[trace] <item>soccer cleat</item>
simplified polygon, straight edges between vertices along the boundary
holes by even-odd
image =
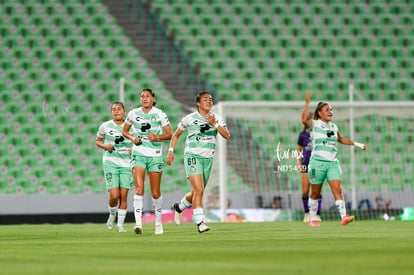
[[[124,228],[123,226],[118,226],[118,232],[121,233],[127,232]]]
[[[155,227],[155,235],[162,235],[164,233],[162,224],[160,223],[161,224],[156,224]]]
[[[202,222],[198,224],[197,225],[199,234],[200,233],[201,233],[209,231],[210,228],[203,222]]]
[[[342,226],[343,225],[346,225],[354,221],[355,220],[355,216],[350,215],[352,216],[350,216],[346,215],[348,216],[344,216],[341,221]]]
[[[310,226],[313,227],[319,227],[320,225],[317,220],[314,220],[310,222]]]
[[[113,229],[115,220],[116,218],[116,216],[111,215],[110,214],[106,224],[108,229],[111,230]]]
[[[175,211],[174,218],[174,220],[176,225],[180,225],[182,222],[182,211],[179,207],[179,204],[178,203],[174,203],[173,207]]]
[[[142,234],[142,228],[138,226],[135,226],[134,228],[134,232],[138,235]]]
[[[306,222],[310,222],[310,214],[309,213],[305,213],[303,221]]]
[[[316,221],[320,222],[321,221],[322,221],[320,217],[320,215],[316,215]]]

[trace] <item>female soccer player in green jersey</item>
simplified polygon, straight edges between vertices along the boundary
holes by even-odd
[[[327,102],[319,102],[314,112],[313,120],[307,120],[308,111],[311,98],[311,92],[307,91],[305,98],[305,105],[302,114],[302,123],[311,128],[312,146],[312,152],[308,168],[308,172],[311,185],[311,194],[309,200],[310,226],[319,226],[316,216],[317,215],[318,199],[320,195],[323,182],[327,180],[329,184],[335,200],[335,204],[341,217],[341,224],[345,225],[353,221],[356,217],[346,214],[344,198],[342,191],[342,182],[343,178],[340,163],[337,158],[337,142],[346,145],[353,145],[367,151],[367,145],[350,140],[342,135],[339,131],[337,125],[331,122],[333,114],[332,108]]]
[[[160,186],[164,163],[162,155],[162,141],[171,139],[172,133],[171,127],[167,116],[165,112],[155,106],[155,93],[150,89],[146,88],[142,90],[140,97],[141,107],[135,108],[129,112],[122,132],[124,136],[131,140],[134,144],[132,151],[132,155],[131,164],[135,186],[134,205],[134,209],[135,225],[134,230],[136,234],[142,234],[142,220],[143,202],[145,173],[148,172],[153,205],[155,213],[155,235],[163,234],[162,219],[162,198]]]
[[[97,133],[96,142],[96,146],[104,150],[103,157],[103,164],[104,176],[109,196],[108,208],[110,213],[107,222],[108,229],[113,229],[117,213],[118,215],[117,227],[119,232],[125,232],[124,223],[127,211],[127,198],[129,189],[132,187],[132,173],[130,167],[130,157],[132,146],[132,142],[126,139],[122,136],[122,132],[124,124],[125,110],[123,103],[115,101],[112,105],[112,119],[101,124]]]
[[[202,92],[196,96],[196,102],[198,110],[185,116],[181,121],[171,139],[167,157],[167,164],[171,165],[174,159],[174,149],[178,139],[186,129],[188,132],[185,144],[184,159],[184,163],[187,177],[191,183],[192,191],[185,194],[181,201],[173,205],[175,212],[175,220],[176,224],[181,224],[181,214],[183,210],[192,206],[194,220],[200,233],[208,231],[209,227],[205,223],[205,217],[203,207],[203,193],[209,179],[212,167],[213,157],[216,145],[216,137],[218,132],[224,139],[230,139],[231,135],[226,126],[225,122],[216,114],[210,112],[213,105],[212,95],[207,92]]]

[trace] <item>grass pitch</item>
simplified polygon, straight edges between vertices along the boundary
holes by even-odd
[[[414,267],[414,222],[390,221],[357,221],[346,226],[341,226],[339,221],[323,221],[320,228],[311,228],[307,223],[299,222],[245,223],[210,223],[210,231],[202,234],[198,233],[194,224],[186,223],[179,226],[172,224],[164,224],[164,235],[154,236],[153,224],[144,224],[144,235],[135,235],[132,230],[133,224],[126,224],[127,234],[107,230],[104,224],[22,225],[0,226],[0,274],[7,274],[189,274],[337,274],[412,274]]]

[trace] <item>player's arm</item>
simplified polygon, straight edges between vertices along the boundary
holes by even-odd
[[[114,146],[111,144],[104,144],[103,139],[99,137],[96,137],[96,139],[95,143],[97,147],[107,151],[110,152],[112,152],[114,150]]]
[[[338,142],[345,145],[353,145],[358,147],[364,150],[366,150],[368,149],[367,145],[354,141],[351,140],[341,135],[339,131],[337,133],[338,138]]]
[[[174,149],[179,138],[183,132],[184,131],[179,128],[177,128],[173,135],[172,135],[169,148],[168,150],[167,159],[167,165],[171,165],[174,160]]]
[[[126,123],[125,123],[123,127],[122,134],[125,137],[129,139],[136,145],[138,145],[142,143],[141,138],[133,136],[129,131],[131,127],[132,126]]]
[[[229,131],[226,126],[220,125],[219,126],[217,122],[215,125],[214,125],[217,131],[221,136],[227,140],[229,140],[231,137],[231,135]]]
[[[163,129],[163,134],[161,135],[159,135],[159,139],[162,140],[170,140],[172,136],[172,129],[169,123],[168,125],[164,126]]]
[[[307,91],[305,97],[305,103],[304,108],[302,112],[301,121],[302,119],[302,124],[309,128],[312,126],[312,120],[308,120],[307,118],[309,111],[309,106],[311,98],[311,92],[309,91]]]

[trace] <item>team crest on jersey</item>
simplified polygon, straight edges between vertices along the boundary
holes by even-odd
[[[191,173],[192,172],[195,172],[196,170],[196,168],[193,164],[190,168]]]

